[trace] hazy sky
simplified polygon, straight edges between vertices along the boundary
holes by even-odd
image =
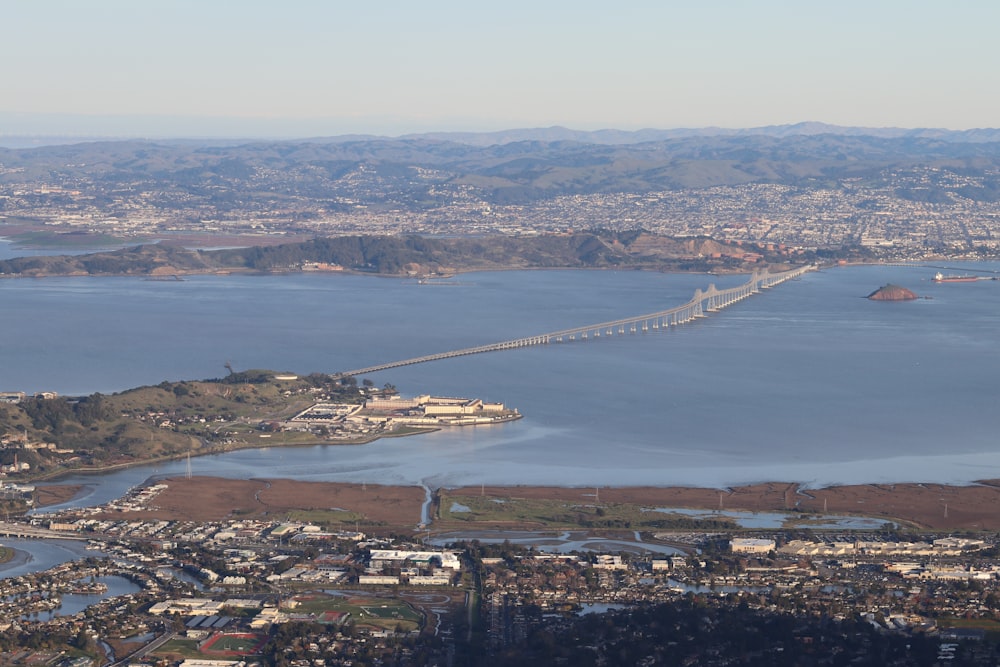
[[[746,127],[813,120],[845,125],[966,128],[1000,126],[1000,50],[996,46],[1000,4],[994,0],[921,1],[706,0],[621,2],[491,1],[190,0],[29,0],[4,2],[0,52],[4,74],[0,88],[0,134],[238,135],[307,136],[358,133],[398,134],[434,130],[484,130],[561,125],[577,129],[711,126]]]

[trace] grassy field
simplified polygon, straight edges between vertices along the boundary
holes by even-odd
[[[309,613],[317,615],[330,611],[350,614],[350,623],[374,626],[391,630],[399,628],[406,632],[419,629],[423,619],[422,615],[405,602],[394,597],[356,596],[335,596],[316,594],[295,599],[299,604],[288,610],[297,613]]]
[[[988,618],[971,619],[948,617],[940,617],[935,619],[938,626],[942,628],[971,629],[984,630],[992,641],[996,641],[1000,636],[1000,622]]]
[[[365,522],[368,526],[370,523],[364,515],[357,512],[329,509],[331,510],[293,510],[288,512],[285,518],[289,521],[307,523],[331,529],[347,527],[353,527],[356,523]]]
[[[172,656],[178,656],[182,658],[204,658],[204,656],[198,649],[198,641],[194,640],[179,639],[175,638],[170,640],[153,653],[152,655],[163,657]]]
[[[717,529],[736,528],[735,523],[726,518],[700,519],[679,514],[645,511],[642,506],[627,503],[577,502],[528,498],[454,495],[442,490],[439,495],[439,517],[434,526],[456,528],[474,525],[516,526],[553,528],[629,529],[633,530],[678,528],[685,529],[704,528]]]
[[[260,636],[222,635],[206,647],[205,651],[198,651],[199,640],[173,638],[152,654],[159,657],[166,657],[170,656],[185,658],[203,659],[214,654],[230,652],[247,655],[252,653],[263,641],[264,637]]]
[[[203,650],[206,653],[220,653],[229,652],[238,653],[244,655],[250,655],[264,642],[265,637],[257,635],[229,634],[224,634],[205,646]]]

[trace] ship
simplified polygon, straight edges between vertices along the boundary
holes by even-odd
[[[965,282],[974,282],[979,281],[982,277],[971,275],[944,275],[939,272],[933,277],[933,282],[940,283]]]

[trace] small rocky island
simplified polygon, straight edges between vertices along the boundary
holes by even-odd
[[[886,301],[906,301],[918,299],[918,295],[906,288],[892,284],[887,284],[868,295],[867,298],[871,300]]]

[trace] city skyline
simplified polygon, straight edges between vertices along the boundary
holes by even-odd
[[[436,131],[482,131],[559,125],[581,130],[698,127],[751,127],[813,121],[852,126],[972,128],[997,126],[991,112],[1000,102],[1000,92],[987,84],[1000,58],[990,46],[1000,7],[985,2],[967,2],[945,8],[930,2],[847,2],[823,8],[781,0],[759,3],[722,2],[704,6],[639,2],[613,9],[604,3],[509,3],[501,10],[452,2],[357,4],[301,2],[280,10],[270,3],[127,2],[103,0],[84,4],[52,0],[9,7],[10,30],[0,50],[10,67],[0,108],[0,134],[62,134],[116,136],[264,136],[278,138],[370,133],[388,135]]]

